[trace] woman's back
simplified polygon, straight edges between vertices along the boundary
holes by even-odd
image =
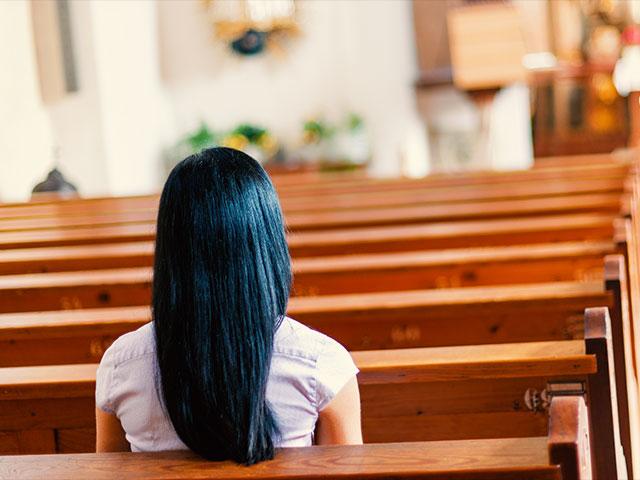
[[[349,353],[338,343],[326,336],[309,328],[290,318],[285,318],[276,333],[272,360],[267,387],[267,398],[280,429],[281,438],[278,447],[308,446],[312,444],[314,430],[319,413],[357,372]],[[187,448],[177,435],[162,406],[157,383],[158,375],[155,359],[156,352],[152,322],[135,331],[120,337],[106,352],[97,374],[96,404],[101,410],[116,415],[120,420],[133,451],[156,451],[182,449]]]
[[[116,450],[130,446],[137,450],[161,450],[186,446],[211,461],[231,459],[248,465],[274,457],[276,446],[310,445],[314,431],[326,442],[361,441],[356,370],[347,352],[333,341],[285,317],[291,284],[291,265],[283,218],[277,195],[268,175],[256,161],[242,152],[226,148],[212,148],[189,157],[174,167],[162,191],[158,212],[152,295],[152,324],[116,341],[103,357],[97,381],[97,449]],[[331,401],[339,388],[348,392]]]

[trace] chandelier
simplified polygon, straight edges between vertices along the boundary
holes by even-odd
[[[291,38],[299,35],[300,31],[296,18],[296,5],[294,0],[204,0],[206,10],[214,29],[215,37],[227,44],[232,51],[239,55],[246,56],[252,56],[270,52],[281,55],[285,53],[285,46]]]

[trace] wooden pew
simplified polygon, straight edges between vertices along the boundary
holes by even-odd
[[[605,290],[602,280],[591,282],[554,282],[550,283],[371,293],[292,298],[289,303],[288,315],[339,340],[351,350],[416,347],[546,340],[554,339],[581,338],[583,333],[581,319],[584,308],[597,305],[615,306],[612,292]],[[9,313],[0,315],[0,322],[4,335],[10,334],[6,328],[11,327],[35,340],[59,330],[60,334],[71,332],[82,325],[99,326],[102,332],[108,332],[112,339],[148,321],[151,315],[147,306],[62,310],[43,312]],[[10,337],[4,337],[0,353],[4,365],[16,356],[19,344]],[[26,356],[36,363],[37,350]],[[53,348],[53,339],[41,340],[50,345],[46,348]]]
[[[614,334],[616,361],[618,366],[620,416],[626,428],[621,428],[626,446],[630,445],[628,421],[629,417],[625,351],[627,345],[622,332],[628,325],[619,297],[620,287],[615,288],[616,276],[610,275],[609,281],[610,294],[604,291],[601,283],[589,284],[585,290],[581,284],[554,283],[543,285],[516,286],[488,289],[454,289],[431,291],[442,295],[429,297],[428,292],[400,292],[382,296],[332,296],[316,299],[293,298],[289,313],[296,318],[337,338],[352,349],[418,346],[438,344],[487,343],[521,340],[535,340],[581,336],[582,332],[576,328],[575,320],[584,308],[610,301],[615,322]],[[103,309],[91,311],[52,312],[23,315],[0,315],[0,365],[12,365],[24,363],[39,364],[58,358],[60,363],[84,362],[98,359],[114,338],[148,321],[150,313],[146,307],[139,309]],[[131,294],[134,290],[125,288],[123,294]],[[309,303],[301,300],[328,300]],[[536,321],[536,315],[545,321]]]
[[[354,194],[338,194],[323,197],[321,202],[317,196],[289,198],[281,198],[282,209],[288,213],[338,210],[358,208],[371,208],[420,205],[428,206],[459,203],[533,199],[545,197],[571,196],[593,194],[624,194],[624,178],[597,178],[588,180],[560,179],[542,183],[538,182],[505,184],[498,189],[491,185],[447,187],[438,187],[412,191],[401,188],[396,191],[367,191]],[[62,202],[37,206],[29,205],[19,205],[11,207],[0,207],[0,218],[5,223],[10,220],[39,219],[121,214],[128,213],[140,215],[157,210],[158,196],[147,197],[120,197],[88,199],[82,204]]]
[[[294,295],[320,295],[344,293],[362,293],[380,291],[391,291],[507,284],[538,283],[553,281],[580,281],[595,280],[602,277],[605,256],[615,252],[615,248],[610,242],[567,242],[563,243],[411,252],[294,259]]]
[[[488,246],[502,246],[558,242],[562,241],[609,240],[613,237],[613,218],[607,215],[597,214],[581,214],[538,217],[523,219],[507,219],[461,222],[447,222],[422,225],[359,228],[316,232],[301,232],[288,235],[289,247],[292,257],[302,257],[407,251]]]
[[[113,269],[152,266],[155,246],[153,241],[140,242],[88,245],[77,245],[71,246],[0,250],[0,275],[7,275],[72,271]]]
[[[323,446],[281,449],[273,461],[248,468],[229,462],[208,462],[189,452],[121,453],[0,457],[0,478],[23,480],[46,477],[50,480],[112,479],[115,471],[122,480],[185,480],[211,478],[231,480],[250,479],[271,479],[292,480],[304,478],[321,478],[329,480],[359,480],[370,477],[380,480],[422,479],[437,480],[510,480],[526,478],[532,480],[590,480],[593,473],[586,408],[582,397],[572,396],[555,398],[551,403],[548,437],[403,443],[354,446]]]
[[[470,172],[466,174],[449,174],[429,176],[411,181],[404,179],[374,179],[346,181],[335,184],[309,184],[289,185],[285,188],[278,188],[278,193],[282,197],[333,195],[347,193],[360,193],[374,189],[378,191],[397,190],[399,185],[406,189],[421,189],[439,186],[447,187],[481,185],[493,185],[497,188],[504,183],[527,182],[544,182],[559,179],[581,179],[585,180],[599,178],[626,178],[632,165],[625,163],[616,164],[558,167],[506,172]]]
[[[329,301],[311,304],[294,299],[290,309],[291,315],[339,339],[353,349],[370,347],[371,342],[379,341],[375,348],[421,345],[430,345],[425,337],[430,334],[439,341],[447,337],[448,344],[560,338],[580,335],[573,324],[577,314],[586,306],[599,304],[608,298],[602,288],[584,290],[577,285],[553,284],[518,286],[499,289],[459,289],[439,291],[441,299],[427,297],[428,292],[400,292],[382,297],[360,296],[327,297]],[[59,314],[49,313],[28,315],[0,316],[0,323],[6,328],[0,329],[2,350],[0,364],[6,365],[27,358],[34,364],[44,363],[63,351],[60,362],[81,362],[98,359],[105,347],[116,337],[148,320],[148,310],[106,309],[102,311],[82,311]],[[613,297],[614,337],[620,392],[618,396],[625,448],[630,445],[627,391],[625,350],[628,343],[623,337],[623,330],[628,330],[629,321],[621,310],[620,291],[626,291],[613,271],[607,281]],[[52,294],[54,301],[60,290],[44,288],[42,294]],[[122,289],[122,295],[134,295],[135,290],[129,285]],[[31,305],[32,293],[17,302]],[[572,295],[582,295],[570,305],[564,304]],[[566,297],[560,300],[556,295],[564,287]],[[535,323],[535,315],[539,315],[546,321]],[[456,296],[465,303],[456,305]],[[465,332],[465,338],[459,338],[459,332]],[[537,297],[529,295],[537,289]],[[71,297],[62,297],[68,303]],[[77,291],[78,285],[69,288]],[[486,310],[479,314],[477,308]],[[461,319],[468,323],[461,326]]]
[[[610,241],[568,242],[549,244],[478,248],[362,255],[294,259],[293,266],[297,294],[323,294],[327,293],[376,291],[377,276],[393,277],[398,289],[440,288],[448,286],[470,286],[479,284],[532,282],[574,280],[581,280],[600,277],[603,256],[615,252],[617,247]],[[0,275],[12,275],[70,271],[99,270],[153,266],[154,242],[129,243],[0,250]],[[515,265],[519,268],[517,276],[513,272]]]
[[[633,164],[638,156],[638,151],[631,149],[623,149],[609,153],[605,153],[578,155],[552,156],[546,157],[539,157],[534,159],[533,168],[554,168],[571,166],[590,165],[598,165],[619,162]]]
[[[629,305],[630,317],[628,332],[631,341],[627,351],[628,364],[627,369],[627,377],[630,405],[639,403],[638,396],[639,391],[638,370],[638,353],[640,345],[640,330],[636,319],[640,318],[640,278],[638,274],[638,244],[636,230],[634,226],[635,218],[621,220],[617,239],[620,249],[624,252],[627,259],[626,272],[628,279],[626,293],[621,287],[621,295],[627,297]],[[630,409],[630,420],[633,451],[634,471],[640,471],[640,421],[638,409]]]
[[[444,187],[429,187],[422,190],[374,191],[365,191],[354,194],[347,193],[322,196],[320,202],[317,196],[288,198],[282,196],[281,203],[284,211],[288,213],[311,211],[336,210],[348,208],[373,208],[420,204],[424,205],[507,200],[520,200],[561,195],[570,196],[581,194],[590,194],[625,193],[625,183],[623,178],[604,178],[587,180],[557,179],[542,183],[538,182],[526,183],[506,183],[497,188],[491,185]]]
[[[484,337],[487,344],[508,340],[513,332],[535,336],[531,340],[557,335],[571,336],[575,334],[574,322],[585,307],[595,305],[612,305],[612,294],[604,289],[602,280],[585,282],[554,282],[538,284],[506,285],[426,290],[334,295],[292,298],[289,305],[289,315],[334,334],[342,330],[344,322],[367,322],[372,329],[364,337],[356,331],[350,334],[348,343],[354,348],[364,348],[396,346],[404,341],[409,346],[420,346],[430,329],[440,327],[453,318],[465,318],[476,326],[469,332],[469,343],[478,343]],[[103,271],[82,272],[86,287],[84,297],[74,296],[79,283],[75,282],[69,287],[34,289],[27,295],[21,296],[8,295],[1,298],[2,308],[7,312],[63,309],[115,306],[148,305],[149,285],[143,282],[137,283],[140,292],[131,289],[132,281],[119,289],[117,283],[112,284],[108,295],[100,287],[109,283]],[[520,313],[521,319],[532,318],[543,311],[548,313],[546,326],[542,324],[536,335],[537,325],[519,325],[516,313],[525,308],[529,311]],[[443,331],[439,330],[439,341],[447,342]],[[395,329],[404,324],[405,336]],[[90,274],[98,279],[92,288]],[[40,313],[44,320],[52,313]],[[70,317],[75,311],[61,313]],[[32,317],[37,318],[39,313],[33,313]],[[412,337],[418,344],[412,345]]]
[[[618,214],[621,209],[621,195],[615,194],[598,194],[552,197],[516,200],[494,201],[483,202],[475,201],[468,203],[432,205],[426,207],[419,205],[384,207],[361,209],[352,209],[340,211],[285,213],[287,227],[294,232],[298,232],[347,228],[418,224],[442,221],[455,221],[550,215],[561,214],[594,213],[605,213]]]
[[[465,188],[482,185],[491,186],[518,183],[522,185],[529,183],[537,183],[541,185],[558,181],[567,181],[571,182],[610,179],[625,179],[632,165],[627,162],[615,162],[606,164],[567,166],[508,172],[474,172],[431,175],[421,179],[398,178],[394,179],[355,178],[342,175],[330,178],[341,179],[334,181],[292,182],[288,185],[282,184],[276,176],[274,180],[281,197],[305,197],[321,195],[332,195],[380,191],[419,190],[439,188],[448,189],[461,186]],[[14,215],[24,216],[24,212],[45,214],[60,213],[62,209],[81,209],[90,206],[99,208],[115,200],[111,197],[96,197],[87,199],[79,198],[64,200],[50,200],[34,203],[10,203],[0,204],[0,211],[4,211],[7,218]],[[157,204],[158,196],[154,195],[118,197],[120,208],[128,209],[143,205],[147,207]],[[560,191],[568,190],[563,187]]]
[[[633,190],[633,195],[629,203],[630,216],[622,222],[622,236],[618,239],[621,249],[625,252],[628,259],[627,271],[629,278],[629,296],[633,313],[633,318],[640,318],[640,262],[638,254],[640,247],[640,179],[637,174],[632,180]],[[636,370],[636,375],[638,375],[638,365],[640,362],[640,325],[635,325],[633,333],[635,339],[634,346],[634,354]]]
[[[381,252],[389,252],[486,246],[502,246],[565,241],[612,240],[614,232],[613,223],[616,216],[605,214],[577,214],[508,219],[450,222],[397,226],[359,228],[323,231],[301,232],[289,235],[289,247],[293,257],[336,255]],[[4,232],[0,236],[0,250],[26,248],[149,241],[155,239],[155,226],[147,224],[131,224],[110,226],[80,227],[72,229]]]
[[[619,395],[618,401],[621,429],[621,436],[625,455],[628,460],[629,474],[630,479],[634,477],[634,472],[640,471],[640,403],[638,397],[638,381],[635,375],[635,371],[633,355],[633,313],[630,307],[628,279],[626,269],[626,258],[620,254],[606,258],[605,267],[605,288],[612,293],[614,307],[611,311],[612,317],[612,324],[618,326],[612,329],[613,348],[615,360]]]
[[[584,307],[613,301],[600,282],[593,284],[573,284],[553,283],[544,285],[510,286],[490,289],[482,288],[453,289],[418,292],[399,292],[377,298],[371,295],[291,299],[290,315],[336,338],[353,350],[368,348],[390,348],[420,346],[487,343],[513,341],[579,338],[583,333],[576,321]],[[0,365],[39,364],[48,362],[73,363],[98,360],[104,350],[116,337],[141,325],[150,319],[147,307],[132,309],[114,309],[82,310],[13,315],[0,315]],[[625,369],[626,362],[623,350],[617,349],[615,357],[620,391],[617,398],[620,408],[621,422],[629,422],[629,408]],[[620,304],[612,304],[615,323],[614,336],[617,345],[623,345]],[[625,447],[629,445],[629,426],[620,429],[624,433]]]
[[[592,417],[595,457],[599,468],[616,468],[616,454],[619,468],[624,470],[619,441],[614,369],[605,309],[592,309],[586,315],[586,340],[517,344],[352,353],[361,373],[359,377],[363,406],[363,425],[366,441],[376,442],[463,438],[512,437],[546,435],[546,426],[542,391],[552,397],[578,389],[588,395],[590,408],[599,413]],[[24,367],[0,369],[0,410],[7,413],[1,419],[0,431],[13,440],[14,452],[87,451],[93,449],[93,400],[95,364],[51,367]],[[22,436],[29,439],[20,444]]]
[[[558,196],[512,200],[482,201],[473,200],[467,203],[445,203],[422,205],[414,201],[408,205],[400,205],[371,208],[359,208],[351,207],[338,210],[285,212],[287,227],[292,231],[329,230],[350,227],[366,227],[423,223],[431,223],[441,221],[455,221],[564,214],[593,213],[618,214],[621,209],[622,194],[617,193],[585,194],[584,195]],[[157,215],[155,210],[109,213],[95,212],[84,215],[38,217],[7,219],[0,217],[0,235],[6,232],[51,230],[58,231],[82,227],[155,224]]]
[[[549,281],[587,281],[602,278],[605,255],[615,252],[613,242],[577,242],[569,243],[415,252],[296,259],[293,263],[294,283],[292,295],[299,296],[408,290],[517,283],[541,283]],[[136,244],[104,245],[0,251],[0,311],[45,310],[143,304],[150,302],[151,267],[142,267],[117,269],[104,267],[114,265],[151,265],[153,261],[153,244]],[[64,270],[73,271],[35,274],[28,272]],[[2,275],[14,272],[26,272],[20,275]]]

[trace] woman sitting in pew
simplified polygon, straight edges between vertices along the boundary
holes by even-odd
[[[117,339],[105,353],[98,370],[96,390],[97,451],[149,451],[189,449],[211,460],[232,459],[248,465],[272,458],[276,447],[362,443],[357,370],[348,352],[335,341],[285,316],[292,275],[283,219],[276,192],[263,168],[247,154],[226,148],[207,149],[182,161],[171,173],[163,190],[158,215],[152,302],[153,322]]]

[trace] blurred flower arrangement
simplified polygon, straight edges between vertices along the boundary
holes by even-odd
[[[300,146],[285,157],[285,150],[281,142],[266,128],[248,123],[242,123],[227,131],[215,131],[204,122],[195,130],[186,134],[164,152],[164,165],[168,172],[181,160],[206,148],[224,146],[244,151],[263,164],[276,163],[297,163],[316,164],[325,169],[356,167],[367,163],[370,158],[370,143],[363,119],[358,114],[350,113],[340,124],[333,124],[320,117],[307,120],[303,125]]]
[[[283,151],[276,137],[271,134],[268,130],[259,126],[244,123],[239,125],[227,132],[216,132],[203,122],[198,129],[186,135],[164,152],[164,161],[168,172],[181,160],[204,149],[219,146],[224,146],[244,151],[260,162],[265,163],[275,161],[282,161]]]
[[[246,124],[241,124],[235,128],[220,140],[220,145],[244,151],[262,163],[270,161],[275,161],[281,152],[281,148],[277,139],[265,129],[254,125]]]
[[[370,141],[362,117],[354,113],[350,113],[345,120],[337,125],[332,125],[321,117],[308,120],[303,124],[302,146],[297,153],[297,157],[304,162],[310,163],[316,162],[328,167],[332,165],[336,166],[361,165],[365,164],[370,158]]]

